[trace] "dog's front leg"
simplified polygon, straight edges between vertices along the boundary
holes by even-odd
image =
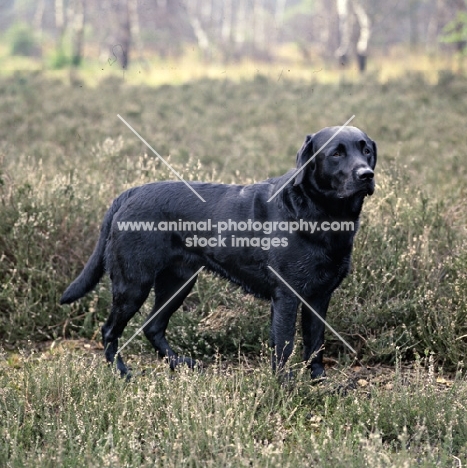
[[[311,372],[311,378],[325,377],[325,372],[323,364],[323,352],[325,325],[308,306],[302,303],[302,328],[304,351],[303,358]],[[330,296],[308,298],[306,302],[324,319],[325,319],[330,299]]]
[[[283,370],[284,366],[291,354],[293,349],[296,326],[297,311],[299,302],[297,298],[288,292],[278,292],[272,300],[271,309],[271,346],[273,347],[272,368],[274,372],[279,372]]]

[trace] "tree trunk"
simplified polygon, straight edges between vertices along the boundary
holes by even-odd
[[[130,57],[131,35],[131,30],[130,11],[129,2],[134,0],[118,0],[116,3],[117,12],[119,20],[119,30],[118,34],[119,40],[119,44],[121,48],[120,60],[122,68],[126,70],[128,68]]]
[[[241,55],[243,47],[245,42],[246,36],[246,25],[247,17],[246,4],[245,0],[238,0],[237,7],[237,13],[235,19],[234,35],[237,54]]]
[[[278,42],[281,40],[282,31],[284,20],[285,8],[287,0],[276,0],[275,10],[274,13],[274,17],[276,29],[276,36],[275,41]]]
[[[45,0],[38,0],[36,10],[34,14],[33,25],[34,29],[39,32],[39,35],[42,36],[43,29],[42,26],[43,19],[45,8]]]
[[[134,0],[101,0],[101,10],[103,13],[101,20],[101,30],[104,31],[104,38],[102,42],[106,45],[102,52],[103,57],[107,56],[109,66],[113,66],[114,63],[118,61],[124,69],[128,68],[129,63],[131,39],[131,27],[129,2]]]
[[[34,30],[38,31],[39,44],[41,56],[42,55],[42,51],[43,29],[43,20],[45,9],[45,0],[39,0],[37,4],[37,7],[34,16],[33,22],[33,26]]]
[[[232,44],[233,35],[232,32],[234,20],[233,19],[233,0],[225,0],[223,3],[223,17],[221,29],[221,39],[224,52],[224,60],[228,61],[230,57]]]
[[[409,17],[410,39],[410,45],[413,49],[418,45],[419,39],[418,31],[417,14],[418,4],[418,0],[409,0]]]
[[[57,33],[56,49],[59,54],[62,54],[63,50],[63,41],[65,30],[65,21],[64,0],[55,0],[55,25]]]
[[[140,24],[138,10],[138,0],[128,0],[130,32],[130,36],[138,54],[138,58],[141,59],[143,54],[143,44],[141,38],[140,28]]]
[[[191,26],[199,48],[202,52],[204,60],[209,60],[210,56],[210,41],[201,20],[206,17],[206,22],[211,21],[212,17],[211,2],[203,5],[198,2],[195,3],[193,0],[189,0],[186,4],[186,8],[189,21]]]
[[[265,31],[265,23],[266,17],[262,0],[253,0],[252,11],[251,15],[253,24],[252,25],[252,48],[254,53],[265,54],[267,51],[267,43]]]
[[[368,16],[366,12],[358,0],[353,0],[353,8],[360,28],[359,37],[356,48],[359,67],[360,73],[366,70],[367,53],[369,37],[370,37],[370,21]]]
[[[455,9],[457,17],[462,14],[467,15],[467,7],[466,3],[462,0],[454,0]],[[462,57],[467,44],[467,40],[458,40],[455,44],[457,50],[460,54],[460,57]],[[461,35],[461,30],[462,32],[466,25],[459,21],[456,27],[456,31]]]
[[[204,59],[208,59],[209,57],[210,42],[206,33],[202,26],[200,21],[197,16],[190,16],[189,20],[195,36],[199,47],[203,54]]]
[[[85,18],[85,0],[74,0],[73,9],[73,27],[72,50],[72,66],[77,67],[81,64],[83,51],[84,26]]]
[[[434,0],[434,10],[430,16],[427,28],[427,37],[426,46],[427,52],[437,52],[438,40],[439,19],[440,9],[440,0]]]
[[[351,18],[349,4],[349,0],[337,0],[337,10],[339,22],[339,46],[335,53],[336,57],[338,58],[341,65],[344,66],[348,63],[348,55],[350,46],[351,34]]]
[[[277,28],[281,28],[283,24],[284,20],[285,7],[287,2],[287,0],[276,0],[274,15],[275,22]]]

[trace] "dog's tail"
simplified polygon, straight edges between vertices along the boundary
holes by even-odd
[[[130,198],[139,187],[128,190],[115,199],[105,215],[101,226],[100,235],[94,250],[80,274],[68,287],[63,294],[60,300],[60,304],[69,304],[82,297],[93,289],[98,283],[105,271],[105,251],[110,231],[113,218],[116,213],[127,199]]]

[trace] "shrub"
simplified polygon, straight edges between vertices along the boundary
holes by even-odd
[[[32,29],[27,24],[21,23],[16,23],[10,27],[6,35],[7,39],[10,43],[10,51],[11,55],[28,56],[34,56],[40,54],[40,49]]]

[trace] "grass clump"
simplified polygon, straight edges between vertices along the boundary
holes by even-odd
[[[117,378],[101,363],[101,359],[81,351],[69,352],[59,345],[48,353],[23,357],[19,369],[10,367],[4,355],[0,380],[2,391],[0,402],[0,464],[7,466],[270,466],[304,467],[319,465],[341,467],[384,466],[451,466],[455,457],[462,459],[467,455],[467,416],[465,406],[459,403],[465,400],[467,387],[460,374],[455,380],[439,384],[433,376],[416,366],[409,374],[398,365],[396,373],[388,373],[385,384],[367,377],[345,395],[337,391],[337,384],[349,369],[334,373],[326,384],[310,386],[308,379],[299,377],[293,386],[281,386],[270,372],[267,360],[263,358],[252,367],[245,361],[227,365],[218,362],[202,373],[181,369],[174,373],[159,365],[129,383]]]

